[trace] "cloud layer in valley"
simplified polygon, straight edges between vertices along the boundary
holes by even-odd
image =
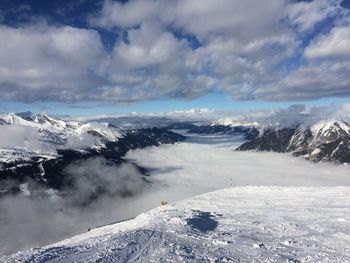
[[[148,0],[133,0],[122,3],[115,1],[105,0],[96,8],[85,14],[85,26],[79,27],[63,23],[55,23],[43,17],[14,25],[4,23],[0,24],[0,38],[4,40],[0,44],[0,95],[2,99],[22,102],[51,101],[69,102],[96,101],[106,103],[123,103],[164,98],[175,98],[187,100],[197,98],[216,90],[227,92],[232,98],[240,100],[299,101],[329,97],[349,97],[350,53],[350,20],[349,11],[340,0],[301,1],[273,0],[262,4],[259,0],[239,1],[225,0],[200,2],[185,0],[170,1]],[[17,12],[29,12],[27,8]]]
[[[8,196],[0,198],[0,208],[2,212],[0,216],[0,235],[4,238],[0,239],[0,254],[6,254],[21,250],[44,245],[88,230],[88,228],[135,216],[136,209],[129,207],[133,199],[133,195],[139,196],[148,187],[141,173],[131,164],[123,164],[118,167],[101,158],[94,158],[72,164],[66,167],[65,173],[76,181],[73,187],[67,186],[59,193],[53,190],[44,190],[38,183],[28,180],[26,188],[32,192],[31,196]],[[40,188],[42,192],[40,198]]]

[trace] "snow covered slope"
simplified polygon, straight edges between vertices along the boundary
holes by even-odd
[[[350,187],[250,187],[229,188],[206,194],[172,204],[159,207],[141,215],[132,220],[92,230],[86,233],[43,248],[31,250],[0,258],[0,262],[350,262]]]

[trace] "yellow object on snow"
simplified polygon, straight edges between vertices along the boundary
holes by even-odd
[[[161,205],[167,205],[169,203],[167,201],[163,200],[161,201]]]

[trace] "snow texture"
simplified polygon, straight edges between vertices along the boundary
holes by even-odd
[[[1,262],[193,262],[350,262],[350,187],[260,187],[248,186],[227,188],[156,208],[131,220],[104,227],[94,229],[86,233],[49,246],[0,258]]]

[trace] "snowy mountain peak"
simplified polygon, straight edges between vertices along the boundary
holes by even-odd
[[[311,147],[317,147],[325,143],[333,142],[340,139],[344,140],[349,138],[350,134],[350,126],[347,122],[343,121],[322,121],[315,124],[310,127],[300,127],[296,130],[291,139],[289,147],[293,149],[300,147],[305,147],[308,145]]]
[[[37,155],[56,156],[57,150],[68,149],[84,149],[88,147],[95,149],[100,149],[104,147],[106,142],[115,142],[124,135],[119,129],[110,127],[108,124],[98,123],[83,123],[72,121],[66,121],[57,119],[44,114],[33,114],[29,111],[24,113],[5,113],[0,115],[0,125],[2,137],[0,139],[0,149],[1,151],[0,162],[5,162],[7,163],[27,159]]]
[[[325,138],[329,137],[333,139],[339,138],[339,136],[349,136],[350,134],[350,126],[347,122],[343,121],[331,121],[325,122],[327,121],[322,121],[312,126],[311,129],[314,135],[319,138]]]
[[[14,124],[28,126],[34,126],[32,122],[31,124],[31,121],[18,115],[14,113],[2,113],[4,114],[0,114],[0,124],[5,125],[10,125]]]
[[[29,127],[33,128],[40,134],[46,134],[50,133],[58,135],[61,137],[74,136],[81,136],[87,133],[95,131],[113,141],[114,141],[121,136],[120,131],[106,123],[88,122],[90,123],[82,123],[75,121],[66,121],[54,118],[49,116],[45,114],[34,114],[30,112],[23,113],[8,113],[0,115],[0,125],[17,125],[23,127]]]
[[[310,127],[289,128],[285,128],[281,130],[266,130],[262,136],[254,139],[240,146],[237,150],[250,150],[255,149],[263,151],[291,152],[296,156],[302,156],[305,158],[315,162],[324,161],[329,161],[341,163],[350,163],[350,125],[344,121],[322,121]]]
[[[52,118],[45,114],[36,114],[38,115],[34,115],[32,118],[35,123],[38,123],[47,126],[51,127],[50,126],[54,127],[58,129],[62,129],[66,128],[67,125],[65,121]]]
[[[233,127],[243,126],[246,127],[255,127],[255,128],[260,126],[258,122],[239,121],[229,118],[222,118],[212,123],[211,126],[220,125],[228,126]]]

